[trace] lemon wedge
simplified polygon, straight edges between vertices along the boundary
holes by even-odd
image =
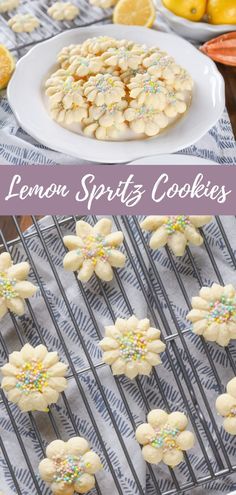
[[[15,67],[15,61],[8,49],[3,45],[0,45],[0,90],[6,88],[7,85],[11,77],[13,71]]]
[[[152,0],[119,0],[114,9],[113,16],[113,21],[115,24],[136,25],[148,27],[152,26],[154,22],[156,17],[156,13],[154,5]]]

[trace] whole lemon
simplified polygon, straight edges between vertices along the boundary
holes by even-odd
[[[179,1],[173,0],[162,0],[165,7],[171,11],[178,16],[180,16],[192,21],[200,21],[203,17],[206,11],[207,0],[177,0]],[[232,0],[232,4],[233,2],[236,0]]]
[[[236,24],[236,0],[209,0],[208,2],[207,9],[208,21],[213,24]]]

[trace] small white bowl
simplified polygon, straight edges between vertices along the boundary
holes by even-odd
[[[204,42],[228,32],[236,31],[236,24],[233,25],[227,24],[214,25],[206,22],[194,22],[184,18],[176,15],[173,13],[163,5],[162,0],[156,0],[157,9],[163,16],[170,28],[177,34],[187,39],[195,41]]]
[[[162,165],[160,166],[169,165],[185,165],[189,166],[194,165],[192,166],[201,165],[216,165],[218,164],[207,159],[200,158],[196,156],[191,155],[177,154],[167,154],[165,155],[156,155],[144,158],[145,159],[139,159],[129,163],[129,165]]]
[[[75,29],[68,31],[35,46],[17,64],[15,72],[8,86],[8,97],[10,105],[18,121],[23,129],[45,146],[75,157],[94,162],[115,163],[127,162],[142,157],[159,154],[173,153],[191,145],[200,139],[217,121],[221,117],[225,104],[225,98],[224,81],[215,64],[187,41],[177,36],[141,27],[114,25],[101,25]],[[75,43],[82,43],[85,39],[102,35],[112,36],[118,39],[126,39],[150,46],[158,46],[174,57],[177,63],[183,66],[191,75],[194,81],[194,87],[192,103],[187,113],[174,125],[158,136],[153,138],[128,141],[99,141],[70,131],[62,127],[50,117],[46,107],[44,95],[44,82],[46,77],[55,67],[55,62],[58,52],[65,46]]]

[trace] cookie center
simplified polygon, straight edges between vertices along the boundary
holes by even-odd
[[[226,323],[230,321],[236,314],[236,303],[235,299],[233,299],[227,298],[223,296],[218,300],[210,303],[211,310],[210,310],[208,319],[210,323],[214,322],[219,323]]]
[[[82,458],[72,455],[68,455],[63,458],[57,459],[56,457],[54,460],[56,471],[54,477],[54,482],[59,483],[63,482],[68,484],[72,484],[79,481],[80,478],[83,474],[85,470],[85,465],[82,460]]]
[[[95,86],[98,91],[102,93],[104,93],[108,91],[113,87],[114,87],[115,83],[113,79],[111,78],[105,78],[103,77],[98,80]]]
[[[236,417],[236,406],[234,406],[230,411],[230,412],[227,417]]]
[[[178,216],[170,216],[168,217],[166,223],[165,221],[165,226],[168,232],[168,234],[172,234],[175,232],[183,232],[190,223],[189,218],[188,216],[180,215]]]
[[[84,259],[88,259],[93,261],[91,262],[93,262],[95,266],[98,260],[105,262],[108,260],[110,249],[110,247],[106,245],[106,240],[99,235],[95,235],[97,236],[90,236],[85,239],[84,240],[84,245],[83,247],[78,249],[76,253],[83,255]]]
[[[168,450],[176,449],[178,448],[177,441],[177,437],[179,433],[179,429],[167,425],[162,428],[159,428],[155,430],[155,436],[151,441],[151,445],[155,448],[162,448],[164,452]]]
[[[144,84],[143,89],[145,93],[150,94],[156,94],[160,93],[162,89],[160,85],[157,81],[148,80],[144,82]]]
[[[17,282],[15,279],[11,278],[9,278],[5,272],[0,272],[0,297],[9,300],[13,298],[18,297],[18,294],[16,290],[15,291],[15,286]]]
[[[144,359],[147,352],[147,342],[145,338],[142,333],[128,332],[117,338],[120,345],[120,352],[123,359],[128,362],[141,360]]]
[[[49,377],[47,371],[43,367],[42,361],[29,361],[31,362],[26,362],[22,369],[19,372],[16,377],[17,380],[16,387],[26,394],[33,392],[37,392],[42,393],[44,388],[48,385],[47,381]]]

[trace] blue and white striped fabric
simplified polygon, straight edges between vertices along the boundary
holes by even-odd
[[[78,372],[89,367],[47,259],[46,253],[37,235],[28,239],[27,243],[55,317],[61,330],[75,368]],[[84,389],[124,495],[140,495],[97,385],[91,371],[78,374]],[[63,270],[62,261],[65,251],[55,228],[43,232],[44,239],[89,352],[94,364],[101,362],[101,353],[97,344],[99,340],[73,275]],[[109,367],[97,368],[107,400],[110,405],[127,449],[146,495],[156,495],[139,447],[134,437],[134,432]],[[184,336],[212,411],[231,462],[235,465],[236,438],[225,433],[222,427],[222,418],[216,415],[214,402],[220,392],[204,348],[198,336],[188,332]],[[103,495],[118,494],[99,442],[73,378],[70,378],[66,394],[80,433],[88,439],[93,447],[101,456],[105,469],[96,476]],[[26,465],[4,405],[0,402],[0,430],[18,480],[22,495],[31,495],[36,493],[32,478]],[[169,297],[181,330],[190,328],[186,320],[187,308],[165,251],[161,249],[155,253],[153,259]],[[16,406],[10,405],[23,442],[44,495],[49,495],[50,491],[38,477],[37,467],[42,454],[38,440],[32,428],[27,414],[22,414]],[[204,229],[216,263],[225,283],[235,283],[235,270],[216,223],[214,221]],[[66,360],[63,349],[41,294],[39,292],[31,301],[42,334],[50,350],[58,349],[61,359]],[[157,372],[171,410],[187,411],[166,353],[162,355],[163,364],[157,367]],[[147,309],[145,300],[129,260],[125,268],[119,271],[122,283],[133,310],[138,317],[147,317]],[[97,282],[94,278],[86,287],[86,294],[103,335],[105,324],[111,324],[112,320]],[[146,412],[140,393],[135,382],[122,377],[120,381],[136,425],[145,421]],[[236,476],[223,477],[191,491],[195,495],[227,495],[236,488]],[[224,349],[210,342],[208,348],[214,361],[223,389],[233,374]],[[195,261],[200,271],[204,284],[209,285],[217,279],[204,246],[191,249]],[[177,267],[189,297],[197,294],[200,289],[187,257],[178,258]],[[62,438],[66,440],[75,433],[62,399],[51,409]],[[151,408],[164,407],[153,374],[150,378],[142,377],[141,382]],[[128,317],[127,309],[117,283],[109,283],[108,294],[116,317]],[[10,352],[21,347],[10,318],[6,316],[0,323],[0,329]],[[187,455],[197,477],[210,474],[198,443]],[[46,413],[33,413],[45,446],[55,437]],[[36,345],[40,342],[36,330],[28,312],[18,320],[27,340]],[[0,456],[0,488],[8,495],[14,495],[15,491],[10,474],[2,456]],[[169,470],[162,464],[154,468],[162,492],[171,490],[173,486]],[[188,402],[214,471],[217,467],[208,440],[189,398]],[[222,221],[235,255],[236,253],[235,218],[225,217]],[[180,341],[176,338],[176,344],[196,394],[199,394],[196,380]],[[183,463],[174,471],[180,484],[190,481],[187,464]],[[199,403],[205,416],[209,430],[213,436],[219,455],[223,455],[200,394]],[[149,267],[135,225],[131,222],[133,234],[145,263]],[[12,250],[15,262],[26,257],[20,244]],[[74,222],[70,221],[62,227],[62,235],[74,232]],[[155,288],[160,299],[163,311],[168,319],[168,311],[157,284]],[[181,373],[178,361],[172,353],[174,369],[181,378]],[[236,357],[235,342],[230,345],[234,362]],[[41,226],[48,226],[51,220],[47,218],[41,221]],[[7,360],[0,350],[0,366]],[[140,269],[131,245],[129,244],[135,264]],[[162,333],[166,336],[166,329],[161,327]],[[32,273],[31,280],[37,283]],[[129,235],[124,231],[127,242]],[[150,278],[154,274],[150,268]],[[189,428],[193,429],[194,425],[190,423]]]

